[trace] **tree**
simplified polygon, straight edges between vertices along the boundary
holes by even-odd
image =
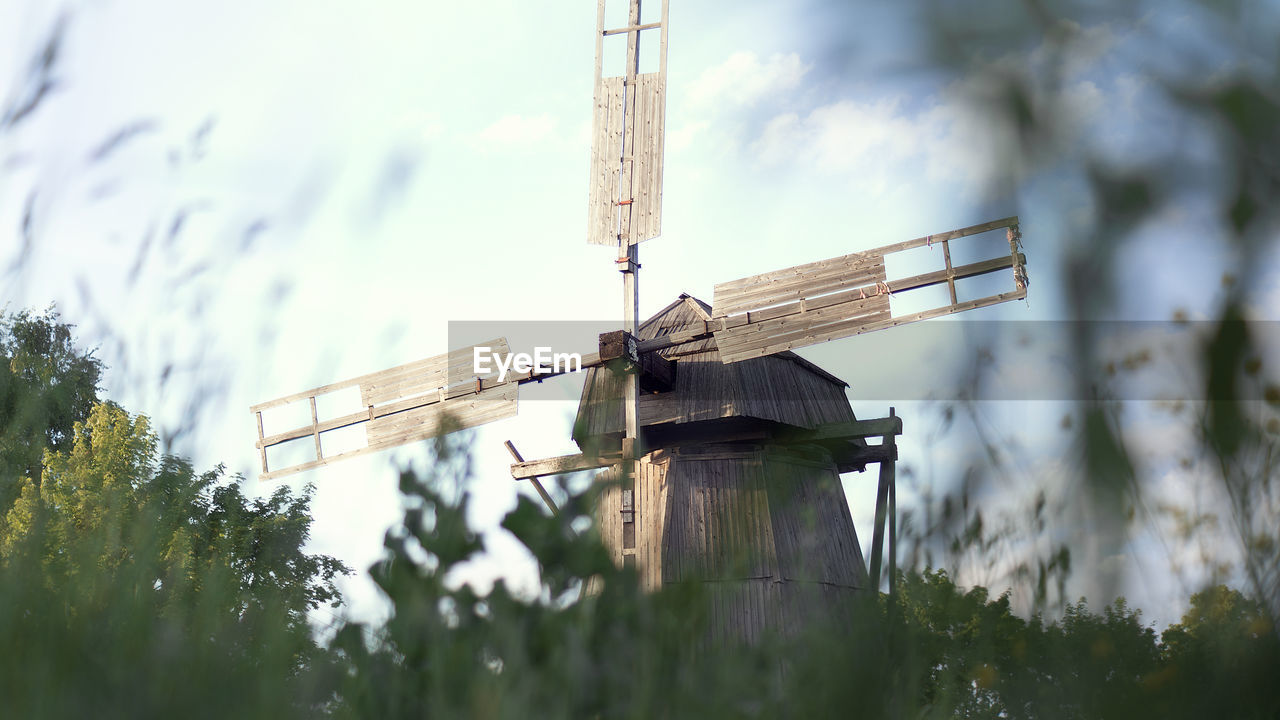
[[[102,362],[74,344],[72,337],[72,326],[62,322],[57,311],[51,308],[39,314],[26,310],[11,314],[0,314],[0,517],[8,510],[18,495],[18,478],[28,478],[38,484],[41,477],[41,463],[44,450],[65,451],[70,447],[74,423],[85,420],[98,397],[98,386],[103,370]]]
[[[75,423],[67,451],[46,450],[41,483],[23,478],[18,499],[8,513],[0,545],[0,643],[9,649],[0,660],[0,693],[18,716],[98,714],[101,703],[122,702],[135,715],[252,711],[257,714],[301,712],[326,699],[322,675],[328,658],[314,643],[306,617],[311,609],[340,602],[334,579],[349,570],[334,558],[302,552],[309,533],[310,489],[296,498],[284,487],[265,499],[246,499],[236,478],[226,479],[222,467],[197,475],[186,460],[157,454],[157,441],[146,416],[133,416],[112,403],[98,403],[85,421]],[[182,683],[183,693],[137,692],[140,676],[150,684]],[[72,695],[50,684],[78,688]]]
[[[1276,668],[1280,667],[1280,641],[1271,625],[1270,616],[1261,603],[1225,586],[1219,585],[1192,595],[1190,608],[1179,623],[1171,626],[1162,634],[1162,651],[1167,670],[1159,679],[1171,695],[1170,705],[1188,717],[1204,717],[1212,713],[1223,717],[1268,718],[1280,717],[1280,691],[1275,682]]]

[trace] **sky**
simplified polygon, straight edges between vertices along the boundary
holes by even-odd
[[[220,462],[249,478],[248,491],[268,493],[276,486],[258,482],[251,404],[451,350],[450,322],[556,323],[583,328],[581,352],[593,349],[592,326],[619,321],[620,284],[611,249],[586,245],[585,229],[595,22],[594,3],[378,3],[226,2],[215,6],[145,0],[62,4],[11,0],[0,9],[0,98],[20,95],[26,65],[59,15],[67,19],[56,93],[31,119],[0,137],[0,263],[10,267],[2,300],[10,309],[56,305],[109,367],[105,395],[155,419],[170,447],[205,468]],[[972,79],[922,69],[921,17],[912,9],[870,5],[857,15],[823,3],[687,2],[671,2],[663,235],[641,245],[641,314],[648,317],[685,291],[710,302],[714,283],[1020,213],[1032,280],[1030,299],[968,314],[998,332],[1012,320],[1045,331],[1078,301],[1062,283],[1060,269],[1078,248],[1070,232],[1092,201],[1076,176],[1049,172],[1010,180],[1006,153],[1012,132],[983,111]],[[945,395],[961,383],[972,327],[942,322],[915,336],[857,338],[800,352],[845,379],[858,417],[904,416],[902,504],[910,509],[925,488],[940,490],[983,452],[973,433],[947,433],[931,394]],[[1155,80],[1140,61],[1143,33],[1186,33],[1176,14],[1079,27],[1091,50],[1064,67],[1062,123],[1071,142],[1121,159],[1195,144],[1203,134],[1162,115]],[[1185,287],[1217,288],[1232,259],[1203,237],[1214,230],[1200,207],[1166,208],[1116,260],[1133,278],[1116,299],[1117,319],[1161,321],[1182,309],[1193,319],[1211,318],[1220,292],[1186,293]],[[1069,394],[1029,390],[1047,376],[1059,380],[1067,350],[1046,341],[1026,358],[1001,354],[999,399],[978,404],[977,424],[1019,450],[1002,471],[1001,493],[1020,498],[1026,477],[1070,493]],[[283,480],[294,489],[315,485],[312,551],[333,554],[361,571],[379,556],[383,531],[400,517],[396,465],[424,461],[422,444],[336,464]],[[575,452],[568,430],[582,381],[569,376],[523,395],[519,416],[477,430],[474,524],[491,529],[516,499],[502,440],[512,439],[528,459]],[[1152,538],[1136,538],[1126,561],[1146,568],[1129,599],[1162,625],[1177,619],[1187,594]],[[493,529],[485,535],[492,558],[471,579],[482,585],[498,574],[530,588],[535,571],[513,538]],[[843,478],[860,538],[869,546],[874,472]],[[1145,454],[1167,457],[1173,441],[1156,409],[1140,404]],[[1280,289],[1273,253],[1256,280],[1255,311],[1274,321]],[[383,611],[370,582],[358,576],[345,584],[351,613],[367,618]],[[1047,62],[1042,48],[1028,46],[1010,61]],[[889,272],[904,275],[931,259],[919,254]],[[21,240],[28,207],[32,244]],[[1176,489],[1179,471],[1158,467]]]

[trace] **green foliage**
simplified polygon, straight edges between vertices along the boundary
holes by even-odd
[[[1267,612],[1260,603],[1224,586],[1217,586],[1193,595],[1190,609],[1180,623],[1169,627],[1162,636],[1165,662],[1164,675],[1158,679],[1167,685],[1172,700],[1170,707],[1179,708],[1187,717],[1204,716],[1275,718],[1280,715],[1280,694],[1275,681],[1276,669],[1280,667],[1280,642]],[[1212,694],[1203,691],[1212,687]]]
[[[387,558],[371,569],[371,575],[394,605],[394,615],[383,629],[351,624],[339,633],[333,645],[350,661],[350,671],[340,693],[347,703],[342,712],[355,717],[416,717],[427,715],[482,717],[649,717],[678,708],[711,708],[698,692],[720,669],[691,662],[704,627],[690,588],[679,587],[649,596],[641,594],[635,573],[615,569],[595,535],[576,533],[572,521],[587,512],[589,498],[579,497],[566,504],[559,516],[548,517],[525,497],[502,523],[522,540],[540,563],[542,586],[537,598],[521,598],[500,580],[483,599],[449,577],[483,548],[465,524],[467,461],[456,440],[440,439],[434,476],[424,481],[406,472],[400,483],[408,504],[403,523],[386,533]],[[577,601],[583,578],[593,578],[596,591]]]
[[[903,573],[894,596],[865,596],[849,608],[849,616],[746,644],[724,639],[708,622],[711,599],[698,584],[669,586],[656,593],[641,593],[634,572],[612,567],[595,534],[574,532],[575,521],[589,512],[589,497],[572,498],[559,517],[550,517],[525,497],[503,522],[538,560],[543,584],[535,597],[521,597],[500,581],[482,598],[455,576],[483,547],[465,524],[468,464],[459,441],[444,439],[431,476],[401,475],[407,506],[404,522],[386,534],[387,558],[370,570],[395,610],[386,626],[347,625],[333,643],[347,665],[336,711],[342,717],[414,717],[425,715],[484,717],[724,717],[827,716],[835,712],[871,717],[1014,718],[1202,717],[1206,707],[1232,707],[1238,717],[1271,717],[1280,691],[1265,682],[1274,666],[1276,641],[1258,604],[1222,587],[1194,597],[1192,614],[1160,638],[1122,598],[1095,615],[1083,600],[1068,605],[1061,621],[1024,620],[1012,612],[1007,593],[993,600],[981,586],[963,591],[942,571]],[[1237,674],[1236,683],[1188,682],[1222,672]],[[585,577],[591,591],[578,595]]]
[[[156,454],[156,439],[145,416],[133,416],[111,403],[94,405],[87,419],[74,425],[67,451],[46,450],[42,483],[25,480],[0,537],[0,644],[8,650],[0,661],[0,694],[12,717],[65,717],[106,714],[124,717],[187,715],[206,716],[303,714],[326,699],[319,689],[326,658],[312,640],[306,612],[339,601],[334,578],[347,570],[333,558],[303,553],[310,525],[309,491],[296,498],[283,488],[267,499],[247,499],[236,482],[228,482],[221,468],[197,475],[185,460]]]
[[[72,342],[71,325],[63,324],[56,310],[50,309],[39,315],[26,310],[11,314],[0,314],[0,517],[9,509],[19,493],[19,480],[24,477],[40,483],[42,456],[45,448],[64,452],[70,445],[74,422],[85,420],[96,400],[103,367],[92,351],[83,351]]]

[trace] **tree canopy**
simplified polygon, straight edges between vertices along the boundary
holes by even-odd
[[[25,717],[102,715],[102,707],[119,708],[122,716],[196,714],[215,716],[293,712],[325,701],[317,683],[329,661],[314,641],[309,612],[341,602],[334,580],[349,570],[335,558],[304,552],[310,529],[310,487],[296,497],[284,486],[265,498],[246,497],[239,477],[227,477],[222,466],[200,474],[183,458],[161,454],[149,420],[109,402],[96,402],[66,430],[54,426],[71,415],[47,414],[38,433],[27,416],[7,416],[6,435],[17,458],[41,453],[40,474],[13,479],[16,497],[0,522],[0,646],[0,704],[8,715]],[[61,393],[58,363],[16,353],[15,368],[54,381],[10,385],[11,394],[32,393],[37,399],[17,397],[14,407],[38,405],[42,396]],[[85,359],[90,355],[74,351],[66,325],[45,335],[60,339],[50,352]]]
[[[72,326],[62,322],[56,310],[51,308],[41,313],[24,310],[10,314],[0,314],[0,515],[10,507],[18,492],[18,478],[25,477],[40,483],[43,450],[66,451],[70,446],[74,422],[85,420],[97,399],[103,366],[91,350],[83,350],[73,342]]]

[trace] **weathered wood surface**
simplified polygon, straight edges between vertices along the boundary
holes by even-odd
[[[604,30],[601,35],[607,36],[658,28],[662,26],[661,22],[638,24],[614,29]]]
[[[642,394],[639,399],[639,421],[641,428],[664,423],[690,423],[736,417],[757,418],[806,428],[855,420],[844,393],[846,383],[790,352],[751,363],[727,365],[720,362],[713,337],[706,336],[661,350],[661,354],[675,362],[675,377],[670,392]],[[622,380],[603,368],[588,371],[575,424],[574,437],[585,449],[602,436],[613,436],[623,432]],[[683,296],[640,325],[639,346],[683,327],[707,322],[710,308],[691,297]]]
[[[635,563],[644,588],[655,591],[664,585],[691,580],[705,582],[712,597],[712,624],[721,640],[754,642],[769,632],[794,632],[813,617],[847,610],[853,593],[866,586],[865,565],[845,497],[832,461],[820,449],[789,449],[753,444],[713,444],[707,446],[651,453],[643,459],[637,478],[635,499],[637,514]],[[616,564],[623,563],[620,488],[615,484],[604,488],[598,510],[602,536]],[[613,471],[605,471],[601,477],[606,483],[617,477]]]
[[[464,357],[469,368],[475,346],[490,346],[503,353],[509,351],[505,338],[496,338],[489,341],[469,346],[440,355],[317,387],[254,405],[249,408],[251,412],[258,412],[354,387],[385,385],[390,380],[408,374],[413,371],[427,371],[458,366]]]
[[[660,235],[664,143],[666,82],[661,73],[644,73],[638,75],[630,98],[624,77],[601,78],[597,81],[595,111],[593,125],[588,207],[588,243],[616,247],[620,233],[628,230],[619,224],[625,213],[630,213],[630,245]],[[624,160],[631,163],[629,189],[621,184]],[[631,137],[632,145],[624,148],[624,140]],[[627,117],[627,109],[634,104],[633,114]],[[623,189],[628,189],[628,197],[622,197]]]
[[[715,337],[722,361],[729,363],[749,357],[754,350],[767,349],[757,356],[840,338],[856,334],[858,328],[890,318],[889,296],[885,294],[834,305],[813,311],[798,313],[778,318],[745,324],[716,333]]]
[[[1004,265],[979,268],[983,263],[950,269],[948,241],[998,229],[1016,227],[1018,219],[1013,216],[1007,218],[859,252],[755,275],[714,285],[713,317],[722,318],[741,313],[760,310],[791,300],[810,299],[844,290],[875,289],[875,282],[887,282],[889,290],[894,292],[946,282],[948,277],[961,278],[1011,267],[1011,257],[1003,257]],[[931,245],[935,243],[944,245],[948,268],[938,272],[889,282],[883,274],[884,257],[889,254]]]
[[[538,476],[532,476],[528,478],[544,502],[554,515],[559,515],[560,509],[541,483]],[[526,462],[521,454],[511,440],[506,440],[504,443],[509,452],[518,464]]]
[[[589,455],[581,453],[527,461],[521,460],[511,465],[511,474],[515,480],[539,478],[546,476],[569,473],[612,466],[619,462],[620,456],[616,454]]]
[[[506,339],[497,339],[284,397],[254,406],[251,410],[258,418],[259,439],[256,444],[262,455],[262,479],[268,480],[350,458],[435,436],[445,427],[442,423],[447,416],[452,429],[468,428],[514,415],[517,410],[518,384],[532,379],[529,373],[516,374],[499,383],[495,371],[477,377],[474,371],[474,349],[483,346],[500,355],[510,351]],[[266,435],[261,420],[262,410],[306,401],[311,419],[309,424]],[[267,449],[309,436],[313,439],[313,459],[273,469],[268,460]],[[363,409],[335,417],[320,417],[316,398],[352,388],[358,389]],[[326,455],[323,442],[326,433],[365,423],[366,447]]]
[[[891,417],[823,424],[816,427],[811,430],[798,432],[795,438],[811,441],[834,439],[863,439],[873,437],[880,437],[901,435],[903,431],[903,426],[901,418],[895,416]]]
[[[944,306],[902,316],[877,319],[866,322],[859,320],[826,328],[821,332],[798,332],[757,343],[749,347],[737,347],[727,354],[722,351],[721,358],[726,364],[757,358],[828,341],[886,329],[901,325],[1025,298],[1026,290],[1022,289],[950,305]]]
[[[844,396],[844,385],[812,372],[794,358],[782,356],[762,358],[757,362],[728,365],[721,363],[714,351],[680,357],[672,391],[641,395],[639,399],[639,425],[647,427],[668,423],[683,424],[742,417],[773,421],[806,428],[823,424],[854,420]],[[621,396],[622,379],[605,370],[594,370],[588,374],[573,437],[586,445],[590,438],[621,433],[624,429]]]
[[[760,274],[716,285],[712,321],[702,328],[713,331],[721,361],[732,363],[953,313],[978,308],[1025,297],[1025,257],[1012,242],[1012,253],[960,266],[952,266],[949,241],[1006,227],[1011,238],[1018,228],[1016,216],[866,251]],[[884,271],[884,255],[940,243],[945,268],[904,278],[886,279]],[[1016,291],[963,302],[956,301],[955,281],[1012,268]],[[951,302],[942,306],[903,316],[893,316],[890,299],[894,294],[932,286],[946,283]]]
[[[713,317],[724,317],[748,311],[761,309],[785,302],[824,295],[833,292],[875,285],[886,280],[883,257],[879,255],[867,257],[860,254],[852,261],[846,256],[716,285],[713,300]]]
[[[518,396],[518,383],[507,383],[499,387],[466,397],[438,402],[397,413],[376,418],[367,423],[365,427],[369,444],[402,444],[436,436],[444,429],[460,430],[473,427],[516,415]],[[452,425],[441,425],[447,417]]]

